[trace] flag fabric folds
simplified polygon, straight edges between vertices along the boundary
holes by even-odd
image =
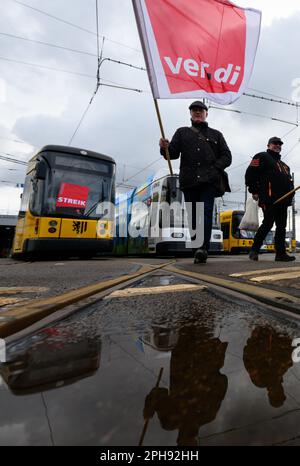
[[[150,82],[154,98],[168,99],[173,98],[205,98],[222,105],[230,104],[239,98],[245,90],[251,77],[260,33],[261,19],[261,12],[254,9],[238,7],[228,0],[132,0],[147,67]]]

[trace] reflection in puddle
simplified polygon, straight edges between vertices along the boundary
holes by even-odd
[[[257,326],[254,329],[244,349],[243,356],[244,364],[253,384],[260,388],[266,388],[270,405],[274,407],[279,407],[283,405],[286,399],[283,384],[283,376],[287,371],[293,365],[291,347],[292,349],[292,339],[287,334],[278,332],[270,327]]]
[[[170,374],[169,388],[154,387],[146,397],[144,409],[144,418],[148,419],[157,413],[162,428],[168,431],[173,430],[178,430],[177,445],[197,445],[198,430],[201,426],[214,420],[227,391],[228,379],[220,370],[224,364],[226,348],[229,342],[221,342],[219,338],[215,338],[211,330],[195,322],[180,328],[175,338],[174,331],[168,335],[163,327],[161,330],[163,338],[159,338],[159,329],[155,327],[155,341],[159,344],[158,350],[163,342],[163,348],[171,348]],[[170,335],[172,339],[172,344],[164,342]]]
[[[0,365],[0,373],[9,389],[0,384],[0,444],[102,445],[138,445],[145,425],[143,445],[184,445],[271,444],[300,435],[300,397],[299,393],[300,365],[292,363],[292,339],[299,336],[299,325],[264,314],[261,309],[247,303],[235,303],[207,290],[173,293],[142,295],[104,300],[90,309],[44,329],[7,348],[7,363]],[[22,425],[24,435],[17,440],[11,425]],[[158,286],[162,277],[156,277],[150,284],[144,280],[139,286]],[[162,378],[157,382],[162,367]]]
[[[25,345],[20,344],[12,348],[8,357],[9,362],[1,365],[0,370],[2,376],[12,392],[17,395],[39,392],[59,387],[73,383],[83,378],[91,375],[98,370],[100,364],[101,346],[101,341],[98,339],[84,339],[72,341],[74,336],[71,331],[67,331],[58,327],[48,327],[29,339]]]

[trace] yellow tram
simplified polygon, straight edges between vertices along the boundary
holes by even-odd
[[[244,214],[244,211],[240,211],[228,210],[229,211],[220,212],[220,223],[221,229],[223,233],[223,244],[224,252],[234,253],[247,252],[250,250],[253,243],[253,239],[255,235],[255,232],[243,230],[239,230],[239,226],[242,218]]]
[[[98,252],[110,252],[113,247],[114,213],[109,214],[107,209],[103,212],[103,204],[115,203],[115,163],[112,158],[99,153],[66,146],[49,145],[42,148],[28,163],[24,187],[13,246],[13,257],[37,256],[47,253],[52,254],[56,253],[81,256],[91,256]]]

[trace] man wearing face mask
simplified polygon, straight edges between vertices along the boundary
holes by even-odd
[[[215,198],[223,195],[225,191],[231,191],[226,176],[224,179],[224,169],[230,165],[232,160],[231,153],[221,132],[215,129],[209,127],[206,121],[208,114],[208,108],[202,101],[195,101],[189,107],[191,118],[191,127],[184,127],[177,129],[170,143],[167,139],[160,139],[159,144],[161,153],[166,159],[166,148],[169,148],[170,159],[177,159],[181,156],[180,165],[180,172],[179,176],[180,188],[184,194],[185,202],[191,204],[191,218],[189,218],[189,230],[194,232],[199,221],[196,217],[197,212],[196,207],[197,203],[204,203],[204,240],[202,245],[199,249],[194,250],[195,256],[194,263],[205,263],[207,259],[207,253],[209,246],[212,227],[212,221],[214,201]]]
[[[259,201],[259,206],[263,209],[264,219],[255,236],[252,248],[249,255],[249,259],[257,262],[259,252],[265,238],[275,222],[276,226],[275,237],[275,244],[276,254],[275,261],[289,262],[295,260],[295,256],[289,256],[286,252],[285,242],[287,217],[288,206],[292,205],[293,194],[280,202],[274,205],[275,201],[293,189],[294,189],[292,178],[290,173],[290,169],[281,159],[281,151],[283,143],[281,139],[277,137],[273,137],[268,140],[267,151],[256,154],[253,158],[245,174],[245,181],[253,198]]]

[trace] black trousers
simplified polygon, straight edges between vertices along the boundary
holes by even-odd
[[[196,229],[196,224],[200,220],[196,218],[196,204],[202,202],[204,203],[204,241],[202,247],[208,251],[209,250],[212,227],[214,201],[216,193],[216,189],[213,185],[207,184],[202,184],[204,185],[194,188],[184,189],[183,192],[184,192],[185,202],[188,202],[192,204],[192,218],[188,218],[189,227],[190,231]],[[193,248],[194,253],[198,248]]]
[[[288,207],[280,204],[273,206],[266,206],[263,210],[264,215],[264,219],[255,236],[253,245],[251,249],[258,253],[268,232],[271,230],[275,222],[276,226],[275,237],[275,245],[276,253],[280,255],[286,253],[285,242],[286,233],[287,213]]]

